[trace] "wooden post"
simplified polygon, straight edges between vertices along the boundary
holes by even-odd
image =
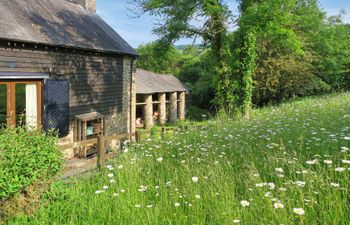
[[[186,94],[185,92],[181,92],[179,95],[179,100],[178,113],[179,120],[183,121],[184,119],[185,121],[185,108]]]
[[[140,143],[141,139],[140,131],[136,131],[135,134],[136,143]]]
[[[97,152],[98,162],[98,166],[100,167],[104,164],[105,156],[105,149],[104,136],[102,135],[98,137],[97,144]]]
[[[158,101],[160,102],[159,105],[159,124],[161,125],[165,125],[167,119],[166,118],[166,93],[161,93],[160,92]]]
[[[178,112],[177,105],[177,92],[173,92],[171,93],[170,94],[170,118],[169,118],[171,123],[176,123],[177,119],[177,110]]]
[[[165,138],[166,128],[164,127],[162,127],[161,132],[161,138],[164,139]]]

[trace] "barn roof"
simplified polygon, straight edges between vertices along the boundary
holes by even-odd
[[[70,2],[66,0],[0,0],[0,13],[1,17],[0,24],[0,39],[11,41],[25,42],[82,49],[114,53],[133,55],[137,55],[136,51],[101,18],[95,13],[87,11],[79,5]]]
[[[183,84],[175,76],[167,74],[158,74],[148,71],[140,69],[137,69],[136,74],[136,93],[139,94],[151,94],[156,93],[179,92],[188,92],[191,90]]]

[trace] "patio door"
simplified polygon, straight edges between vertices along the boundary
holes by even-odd
[[[41,99],[41,81],[0,81],[0,126],[3,127],[7,125],[12,127],[16,126],[20,126],[25,127],[28,129],[35,129],[41,126],[41,110],[42,106]]]

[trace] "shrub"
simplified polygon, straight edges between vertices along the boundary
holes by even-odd
[[[59,149],[57,145],[57,139],[55,135],[48,134],[44,134],[40,132],[33,132],[29,133],[21,128],[16,129],[5,129],[0,131],[0,203],[32,184],[39,181],[42,181],[53,176],[60,170],[61,162],[61,157]]]
[[[194,106],[190,106],[186,114],[186,118],[189,120],[196,121],[203,121],[208,119],[212,119],[213,117],[211,112],[207,110],[199,108],[199,107]]]

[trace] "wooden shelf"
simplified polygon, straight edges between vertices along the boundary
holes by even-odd
[[[87,140],[96,138],[101,135],[105,135],[105,119],[103,115],[99,113],[95,112],[91,113],[74,116],[74,142],[84,141]],[[75,148],[76,155],[80,158],[84,158],[88,157],[88,156],[96,153],[96,145],[89,145],[91,146],[84,147],[80,147],[76,149]],[[92,128],[92,134],[91,132],[90,134],[91,130]],[[88,135],[88,131],[89,129],[89,133]]]

